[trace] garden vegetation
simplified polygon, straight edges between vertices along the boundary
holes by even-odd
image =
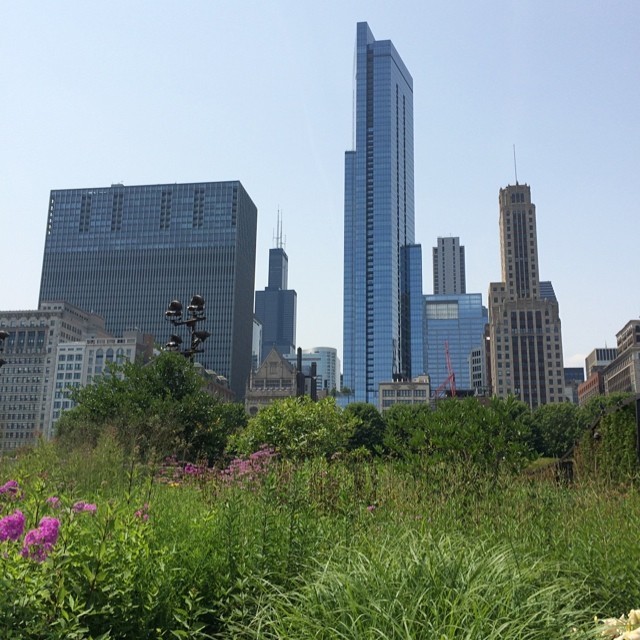
[[[247,419],[240,407],[205,398],[188,362],[170,355],[157,365],[128,369],[125,379],[114,375],[77,393],[78,406],[65,414],[57,440],[0,459],[0,634],[6,639],[226,638],[535,639],[632,637],[640,603],[640,496],[637,489],[637,461],[626,451],[633,442],[634,419],[628,408],[608,413],[602,408],[533,411],[514,400],[448,400],[435,408],[397,407],[381,416],[372,406],[354,404],[342,411],[331,398],[313,404],[307,399],[284,400]],[[539,461],[567,453],[577,440],[573,482]]]

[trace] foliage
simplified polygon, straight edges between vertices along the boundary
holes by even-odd
[[[435,411],[424,405],[396,405],[385,412],[384,416],[387,426],[384,441],[385,446],[392,455],[405,458],[421,453],[427,453],[436,460],[480,466],[490,469],[497,474],[503,465],[518,468],[531,456],[531,438],[528,406],[511,397],[505,400],[493,398],[488,405],[475,398],[449,399],[439,402]]]
[[[626,482],[639,477],[640,468],[636,448],[637,430],[636,423],[635,406],[633,402],[627,405],[603,414],[598,422],[594,424],[592,429],[586,430],[581,437],[575,457],[578,473],[586,477],[598,477],[615,483]]]
[[[230,450],[248,455],[266,445],[273,448],[276,452],[289,459],[303,459],[316,456],[328,456],[346,450],[353,435],[357,419],[341,410],[331,396],[314,403],[308,396],[301,396],[276,401],[264,408],[255,416],[250,419],[246,428],[231,440]]]
[[[76,403],[75,407],[63,413],[57,425],[57,436],[68,446],[95,445],[105,429],[114,429],[120,442],[132,450],[136,449],[143,458],[153,454],[160,456],[178,452],[187,460],[203,456],[212,461],[223,453],[228,435],[247,424],[243,408],[239,405],[224,404],[202,390],[203,381],[190,361],[178,354],[165,352],[148,364],[132,363],[113,365],[108,373],[93,384],[73,391],[72,396]]]
[[[3,638],[253,638],[355,637],[370,638],[528,638],[535,640],[593,637],[599,632],[592,620],[635,608],[640,601],[640,561],[636,551],[640,514],[640,494],[634,487],[586,482],[568,486],[540,477],[514,474],[502,458],[517,459],[509,448],[526,442],[516,430],[528,413],[515,401],[486,406],[442,403],[430,416],[424,449],[402,459],[311,456],[297,461],[283,459],[268,449],[235,461],[222,471],[193,464],[142,464],[106,430],[95,448],[72,450],[52,444],[0,459],[0,623]],[[59,520],[58,538],[47,538],[46,558],[21,554],[29,531],[42,526],[45,517]],[[495,452],[478,445],[450,449],[452,437],[469,438],[462,419],[484,430],[499,443]]]
[[[543,456],[557,458],[568,452],[579,439],[587,426],[585,416],[578,406],[571,403],[544,404],[536,408],[532,416],[532,424],[536,451]]]
[[[345,408],[344,413],[348,416],[354,416],[357,420],[355,423],[353,433],[349,439],[348,448],[352,450],[363,447],[372,453],[378,453],[382,450],[385,428],[385,422],[376,407],[368,403],[351,403]]]
[[[426,435],[429,430],[429,424],[433,413],[430,407],[425,404],[410,405],[396,404],[385,410],[383,415],[386,426],[383,441],[386,452],[395,457],[404,458],[427,450]]]

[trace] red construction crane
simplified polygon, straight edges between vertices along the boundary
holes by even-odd
[[[445,358],[448,372],[448,376],[436,390],[434,394],[434,398],[439,398],[447,386],[449,387],[451,397],[455,397],[456,395],[455,374],[452,367],[449,351],[448,341],[445,341],[444,345],[445,351]]]

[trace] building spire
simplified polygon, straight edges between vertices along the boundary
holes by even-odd
[[[277,215],[277,226],[273,237],[273,241],[276,248],[284,249],[286,245],[286,237],[283,236],[282,229],[282,212],[278,206]]]
[[[514,163],[515,183],[517,187],[518,185],[517,173],[516,154],[516,147],[514,143],[513,145],[513,155]]]

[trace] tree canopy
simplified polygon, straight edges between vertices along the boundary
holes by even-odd
[[[210,462],[223,454],[229,434],[246,425],[246,416],[243,405],[224,403],[204,391],[202,379],[189,360],[178,354],[165,352],[146,365],[135,363],[113,364],[106,374],[92,384],[72,391],[71,396],[77,405],[63,413],[57,424],[57,437],[67,444],[84,443],[95,444],[104,429],[114,429],[121,444],[135,449],[144,457],[151,454],[164,455],[174,454],[186,459],[206,457]]]

